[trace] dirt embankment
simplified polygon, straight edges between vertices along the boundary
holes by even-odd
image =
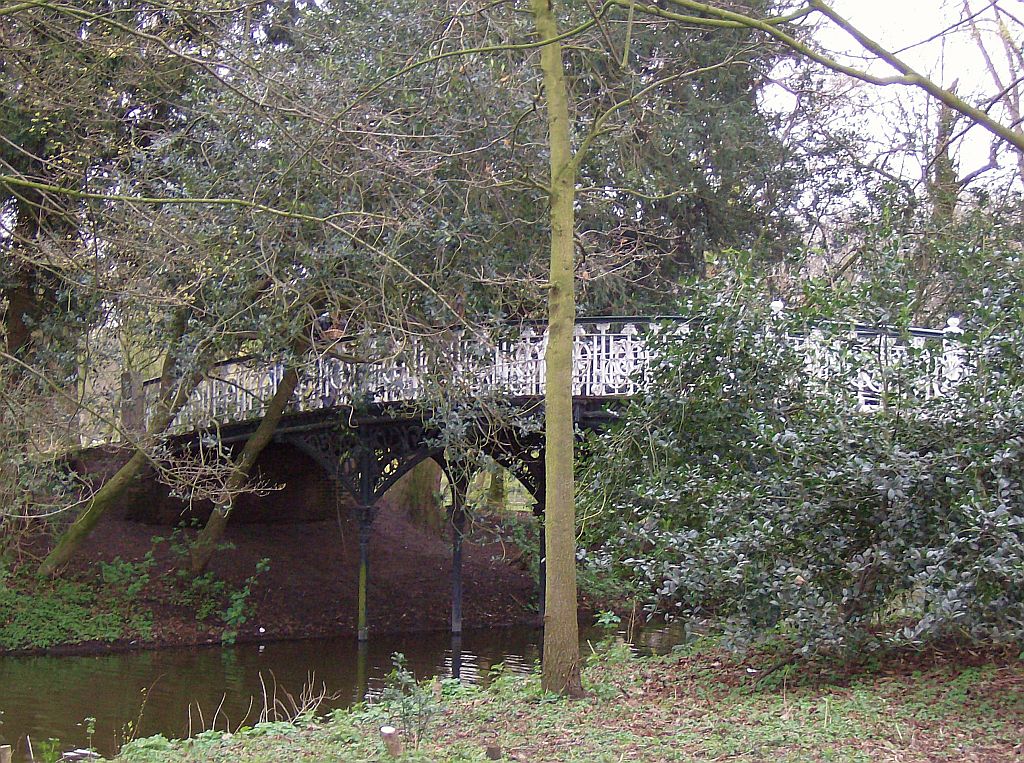
[[[223,591],[238,591],[253,574],[260,559],[269,559],[269,569],[259,574],[247,602],[250,610],[246,622],[238,628],[237,641],[294,639],[355,633],[357,602],[358,527],[346,510],[339,519],[285,523],[236,523],[229,526],[224,540],[226,547],[217,554],[209,569],[215,579],[225,581]],[[226,626],[220,616],[226,598],[222,595],[214,615],[198,620],[196,593],[189,594],[188,581],[176,572],[183,562],[181,541],[192,531],[181,531],[170,541],[172,529],[119,518],[107,518],[98,526],[65,574],[75,579],[97,580],[98,562],[119,559],[135,562],[154,552],[148,582],[138,595],[137,608],[153,613],[152,638],[80,644],[47,650],[51,652],[84,653],[117,649],[147,648],[219,642]],[[449,627],[451,586],[451,533],[439,537],[410,523],[404,510],[384,502],[375,520],[370,545],[368,597],[370,634],[445,630]],[[520,556],[513,547],[492,540],[493,534],[471,530],[463,554],[463,628],[494,627],[537,622],[535,581],[515,560]]]

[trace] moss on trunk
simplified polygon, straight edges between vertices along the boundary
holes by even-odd
[[[272,438],[298,383],[298,372],[293,368],[289,368],[285,372],[257,428],[247,440],[232,469],[225,488],[223,500],[215,506],[206,524],[197,537],[190,550],[190,569],[195,576],[201,574],[207,567],[223,534],[236,497],[248,481],[257,458]]]
[[[46,576],[55,575],[61,567],[71,559],[105,513],[114,505],[149,462],[149,456],[140,444],[130,459],[92,495],[85,509],[61,535],[55,547],[40,565],[39,574]],[[151,435],[162,433],[169,427],[202,378],[203,372],[197,371],[176,385],[172,383],[181,338],[184,334],[187,318],[186,312],[182,311],[175,318],[173,343],[164,360],[158,401],[147,431]]]
[[[426,459],[420,463],[398,481],[393,489],[395,493],[395,503],[405,509],[411,522],[425,531],[440,537],[444,526],[444,520],[438,500],[443,471],[433,459]]]
[[[574,440],[572,408],[572,361],[575,308],[573,263],[575,164],[570,143],[568,97],[560,43],[552,42],[541,48],[541,62],[547,106],[550,158],[550,218],[551,232],[549,288],[548,293],[549,334],[545,360],[546,375],[545,408],[546,486],[545,526],[546,530],[546,576],[542,684],[545,690],[575,696],[582,695],[578,636],[575,549],[574,463]],[[537,34],[543,40],[553,40],[559,33],[550,0],[531,0]]]

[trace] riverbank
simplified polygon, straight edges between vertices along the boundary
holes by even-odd
[[[691,761],[695,760],[778,761],[834,760],[849,761],[1003,761],[1020,759],[1024,724],[1024,665],[1016,654],[979,654],[964,650],[893,656],[871,670],[847,673],[834,667],[775,673],[762,680],[770,662],[738,660],[712,647],[690,654],[636,658],[620,645],[603,645],[592,651],[583,675],[588,697],[574,702],[542,694],[537,676],[500,675],[486,690],[447,682],[409,687],[391,701],[335,712],[317,721],[310,712],[293,723],[263,723],[229,733],[219,729],[182,742],[153,737],[128,744],[119,759],[125,763],[196,761],[255,763],[288,760],[389,761],[378,730],[387,723],[405,729],[405,761],[451,762],[496,759],[523,761]],[[417,747],[407,732],[422,722],[423,731]]]
[[[356,621],[358,535],[355,523],[347,513],[333,521],[231,524],[207,574],[195,579],[182,571],[192,530],[177,530],[115,518],[104,519],[69,568],[57,580],[41,580],[32,575],[32,562],[26,559],[21,571],[7,577],[0,592],[0,654],[85,654],[206,644],[260,642],[353,635]],[[370,545],[369,618],[371,634],[443,631],[449,627],[451,556],[450,541],[412,524],[403,510],[385,502],[375,522]],[[537,623],[536,584],[517,549],[493,523],[482,521],[470,527],[464,550],[464,628],[486,628]]]

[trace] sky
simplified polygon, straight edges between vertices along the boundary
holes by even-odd
[[[949,86],[955,80],[960,80],[962,85],[990,84],[975,43],[966,26],[943,35],[942,32],[963,18],[963,3],[952,0],[834,0],[833,7],[849,19],[859,28],[891,50],[901,50],[901,58],[942,85]],[[856,46],[844,32],[834,28],[823,32],[821,40],[826,44],[837,49]],[[1024,3],[1019,0],[1001,0],[1000,4],[1011,10],[1016,6],[1024,13]],[[987,1],[971,0],[972,9],[979,10],[987,5]],[[990,26],[985,22],[992,17],[979,17],[979,25],[986,33]],[[877,73],[883,73],[887,67],[877,66]]]
[[[891,51],[898,51],[903,60],[944,87],[957,84],[957,93],[964,97],[996,91],[976,45],[966,26],[946,35],[941,33],[963,17],[963,0],[831,0],[832,7],[865,33]],[[863,99],[874,105],[873,113],[866,117],[868,128],[883,145],[898,130],[907,126],[903,114],[908,110],[928,114],[933,127],[936,107],[920,90],[900,87],[878,88],[865,87],[860,89]],[[859,57],[863,52],[859,45],[843,31],[833,26],[820,28],[817,39],[823,46],[845,57],[845,61],[879,75],[895,73],[887,66],[878,62],[870,63]],[[965,174],[989,162],[990,135],[980,128],[974,128],[957,148],[961,174]],[[998,0],[999,5],[1024,20],[1024,0]],[[910,164],[891,168],[913,175],[921,169]],[[973,11],[989,5],[990,0],[970,0]],[[985,32],[995,27],[983,18],[979,23]]]

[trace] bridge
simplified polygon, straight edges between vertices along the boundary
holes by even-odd
[[[429,338],[378,339],[328,341],[323,351],[310,355],[302,367],[299,384],[274,439],[307,455],[353,500],[359,528],[359,640],[368,638],[366,583],[369,569],[368,546],[378,501],[398,479],[428,457],[439,462],[452,486],[452,633],[462,632],[461,558],[465,521],[464,503],[469,470],[449,460],[431,402],[453,398],[502,402],[517,415],[498,424],[480,419],[480,450],[511,471],[535,498],[538,517],[544,513],[544,441],[540,427],[523,427],[520,418],[540,412],[545,385],[544,359],[547,337],[543,323],[500,327],[494,336],[455,330]],[[943,330],[916,329],[900,334],[872,327],[815,328],[799,336],[779,336],[803,352],[808,373],[827,383],[836,379],[853,387],[859,410],[870,410],[884,403],[892,369],[913,366],[916,393],[928,398],[943,395],[963,377],[969,367],[954,318]],[[579,429],[600,427],[614,417],[614,407],[646,386],[658,336],[682,342],[700,328],[683,318],[598,317],[577,320],[574,334],[573,413]],[[220,442],[239,442],[253,432],[285,373],[285,365],[241,357],[218,364],[195,391],[170,428],[177,441],[201,441],[215,430]],[[543,596],[543,528],[541,524],[541,591]],[[344,358],[355,355],[371,359],[367,363]]]

